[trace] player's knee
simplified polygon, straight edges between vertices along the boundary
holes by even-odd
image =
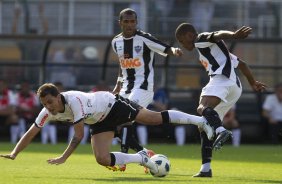
[[[197,109],[197,113],[201,115],[202,115],[202,113],[204,109],[204,107],[203,106],[199,106]]]

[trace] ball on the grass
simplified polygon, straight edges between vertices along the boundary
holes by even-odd
[[[167,176],[170,170],[170,166],[171,167],[169,159],[164,155],[162,154],[157,154],[153,156],[152,155],[151,159],[155,164],[156,162],[156,164],[158,168],[158,172],[157,173],[153,173],[151,170],[150,173],[155,177],[163,177]]]

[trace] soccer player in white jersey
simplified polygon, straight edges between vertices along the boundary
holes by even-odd
[[[182,23],[177,28],[175,34],[177,40],[187,50],[191,51],[196,48],[200,56],[199,60],[204,67],[210,77],[210,81],[202,90],[200,97],[200,101],[197,110],[199,114],[204,116],[213,127],[214,125],[217,137],[214,142],[207,139],[207,137],[201,132],[201,139],[202,165],[199,173],[193,176],[196,177],[212,177],[212,174],[210,165],[212,154],[212,149],[220,149],[224,142],[232,136],[231,132],[222,127],[222,119],[226,113],[237,101],[241,95],[242,91],[241,83],[235,72],[235,68],[239,68],[239,69],[247,79],[252,88],[256,91],[262,91],[266,88],[265,84],[255,80],[247,64],[246,63],[229,52],[223,40],[226,39],[241,39],[245,38],[250,34],[252,29],[244,26],[234,32],[228,31],[205,32],[198,34],[193,25],[186,23]]]
[[[69,91],[60,93],[57,87],[51,83],[46,83],[39,87],[37,93],[44,108],[40,112],[34,123],[19,141],[10,154],[2,154],[1,157],[14,160],[21,151],[23,150],[48,122],[53,121],[55,122],[60,121],[68,122],[74,126],[75,134],[65,150],[60,156],[53,158],[47,160],[49,164],[63,164],[74,151],[83,138],[84,130],[84,124],[90,124],[91,141],[92,149],[98,163],[104,166],[111,166],[132,163],[138,163],[148,168],[153,172],[157,172],[157,165],[148,157],[147,152],[143,151],[133,154],[129,154],[118,152],[110,152],[111,143],[117,126],[135,120],[146,125],[159,125],[163,123],[192,124],[202,127],[205,131],[211,140],[214,133],[213,128],[209,125],[204,117],[194,116],[178,111],[171,110],[160,112],[156,112],[148,110],[129,100],[118,95],[103,91],[91,93],[86,93],[78,91]]]
[[[120,12],[119,17],[119,24],[122,32],[113,38],[112,42],[112,46],[119,59],[120,67],[118,78],[116,85],[113,92],[133,101],[146,108],[153,101],[154,91],[153,93],[154,79],[154,57],[155,53],[165,56],[169,55],[176,56],[181,56],[182,52],[181,49],[172,47],[164,43],[147,33],[138,29],[137,28],[137,15],[134,10],[127,8]],[[121,144],[121,148],[122,152],[128,152],[128,147],[137,150],[142,147],[133,139],[135,139],[131,130],[132,126],[125,126],[120,130]],[[141,145],[147,145],[147,130],[145,125],[137,125],[137,133]],[[120,166],[118,167],[122,171],[126,170],[126,165]]]

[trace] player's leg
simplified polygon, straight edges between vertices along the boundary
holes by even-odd
[[[113,136],[114,138],[114,133],[113,131],[109,131],[107,132],[103,132],[95,134],[91,136],[91,143],[92,147],[97,163],[104,166],[110,166],[121,165],[131,163],[138,163],[142,165],[147,167],[155,172],[157,172],[157,167],[155,163],[151,161],[146,152],[142,151],[139,152],[134,154],[128,154],[120,152],[110,152],[111,143]]]
[[[145,145],[147,144],[147,136],[148,138],[147,131],[147,127],[143,125],[137,125],[137,133],[139,140],[142,144],[140,145],[136,138],[134,134],[134,130],[131,122],[127,123],[130,125],[126,126],[121,126],[121,130],[117,131],[119,132],[119,137],[121,141],[121,152],[126,153],[128,153],[128,148],[132,149],[137,152],[144,150],[150,155],[152,155],[155,153],[151,150],[148,150],[141,145]],[[151,91],[149,91],[141,89],[135,89],[129,94],[122,94],[121,92],[121,96],[122,96],[142,106],[142,107],[146,107],[152,102],[154,93]],[[126,169],[126,165],[119,165],[120,171],[125,171]],[[146,174],[148,172],[146,168],[145,169]]]
[[[200,129],[201,145],[201,150],[202,164],[199,173],[198,173],[192,176],[195,177],[212,177],[211,163],[212,155],[212,151],[213,141],[212,141],[208,139],[206,134],[201,130]]]

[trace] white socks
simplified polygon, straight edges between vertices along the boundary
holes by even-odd
[[[179,146],[183,146],[185,144],[186,136],[186,132],[185,128],[187,127],[180,125],[182,126],[176,126],[175,129],[175,134],[176,144]]]
[[[142,146],[147,145],[148,141],[148,136],[147,127],[142,125],[138,125],[136,130],[137,132],[138,139],[140,143]]]
[[[142,157],[141,155],[137,153],[133,154],[130,154],[118,152],[112,152],[115,156],[116,160],[115,165],[121,165],[131,163],[141,163],[142,161]]]
[[[197,116],[185,113],[178,111],[172,110],[168,110],[169,117],[170,119],[170,123],[177,124],[192,124],[198,126],[202,126],[204,122],[205,123],[208,121],[203,117]]]
[[[203,172],[207,172],[211,169],[210,164],[210,162],[203,164],[202,165],[200,171]]]
[[[232,145],[235,147],[239,147],[240,146],[241,134],[241,130],[238,128],[234,129],[232,131],[233,136],[232,141]]]

